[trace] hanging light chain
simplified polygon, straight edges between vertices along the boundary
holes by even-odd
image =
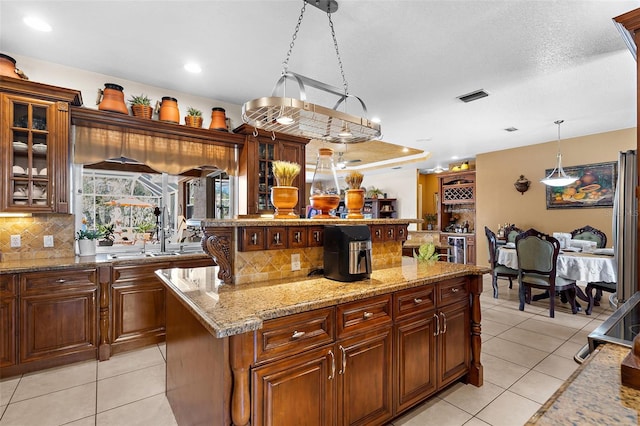
[[[331,12],[327,11],[327,14],[329,22],[332,37],[341,74],[343,82],[344,91],[345,95],[348,95],[348,84],[345,75],[341,58],[336,37],[333,23],[331,17]]]
[[[564,120],[558,120],[554,122],[558,127],[558,137],[557,142],[558,154],[560,154],[560,139],[561,141],[560,132],[560,127]]]
[[[282,64],[283,64],[283,69],[282,74],[285,74],[288,68],[288,65],[292,51],[294,47],[295,43],[303,18],[304,13],[306,9],[306,1],[303,0],[303,5],[301,9],[299,17],[290,43],[288,53],[287,51],[286,57]]]

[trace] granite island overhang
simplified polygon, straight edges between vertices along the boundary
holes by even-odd
[[[354,375],[357,358],[345,358],[349,355],[341,344],[340,323],[356,320],[378,324],[375,333],[388,333],[386,348],[388,372],[379,376],[389,385],[380,387],[381,397],[374,400],[387,401],[366,424],[383,424],[434,392],[461,378],[477,386],[482,386],[480,307],[479,299],[482,288],[482,275],[489,272],[489,268],[443,262],[421,263],[405,257],[399,266],[373,271],[370,279],[348,283],[333,281],[318,276],[230,285],[222,282],[217,276],[218,267],[160,270],[156,272],[167,288],[167,395],[179,424],[267,424],[266,416],[280,411],[266,408],[265,393],[260,391],[263,382],[257,376],[269,365],[302,359],[318,351],[326,351],[319,359],[325,364],[336,363],[339,355]],[[446,342],[447,336],[458,340],[455,345],[431,359],[435,371],[448,370],[444,357],[454,357],[452,373],[439,378],[431,391],[416,396],[404,405],[399,405],[402,382],[398,358],[403,351],[396,347],[401,344],[401,324],[409,320],[430,322],[429,332],[421,334],[435,347]],[[327,314],[327,318],[322,321],[322,333],[294,331],[293,335],[281,335],[273,342],[268,336],[266,325],[317,313]],[[277,352],[276,362],[270,363],[265,357],[272,345],[304,343],[307,338],[311,345],[283,360],[283,352]],[[348,315],[370,301],[376,302],[378,307],[364,313],[363,318]],[[430,305],[430,310],[403,312],[406,305],[413,309],[422,304]],[[326,407],[327,401],[314,401],[309,407]],[[407,361],[426,363],[416,355]],[[374,332],[370,330],[354,336],[369,336]],[[375,377],[376,367],[371,365],[370,376]],[[447,310],[447,305],[455,307],[455,311]],[[323,336],[329,339],[315,344]]]

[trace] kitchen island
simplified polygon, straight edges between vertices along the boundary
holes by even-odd
[[[167,288],[167,396],[179,424],[222,424],[226,425],[301,424],[383,424],[462,377],[475,386],[482,386],[480,311],[479,297],[482,290],[482,275],[488,272],[488,268],[440,262],[420,263],[405,257],[399,266],[374,270],[370,279],[348,283],[332,281],[320,276],[290,278],[232,285],[225,284],[218,276],[218,267],[161,270],[156,272]]]

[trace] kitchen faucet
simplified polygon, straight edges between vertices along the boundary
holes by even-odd
[[[160,252],[165,254],[166,250],[166,246],[165,225],[165,207],[159,208],[161,207],[155,207],[154,212],[155,217],[156,215],[156,236],[160,243]]]

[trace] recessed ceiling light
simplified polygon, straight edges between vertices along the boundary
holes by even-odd
[[[184,69],[189,72],[194,73],[199,73],[203,70],[202,69],[197,63],[188,63],[184,65]]]
[[[406,147],[403,147],[402,152],[406,152],[405,153],[409,151],[410,150]]]
[[[453,160],[457,160],[459,157],[456,155],[455,155],[450,158]]]
[[[41,19],[36,17],[28,16],[23,19],[23,21],[26,25],[33,29],[44,32],[48,32],[52,31],[52,27],[48,23]]]

